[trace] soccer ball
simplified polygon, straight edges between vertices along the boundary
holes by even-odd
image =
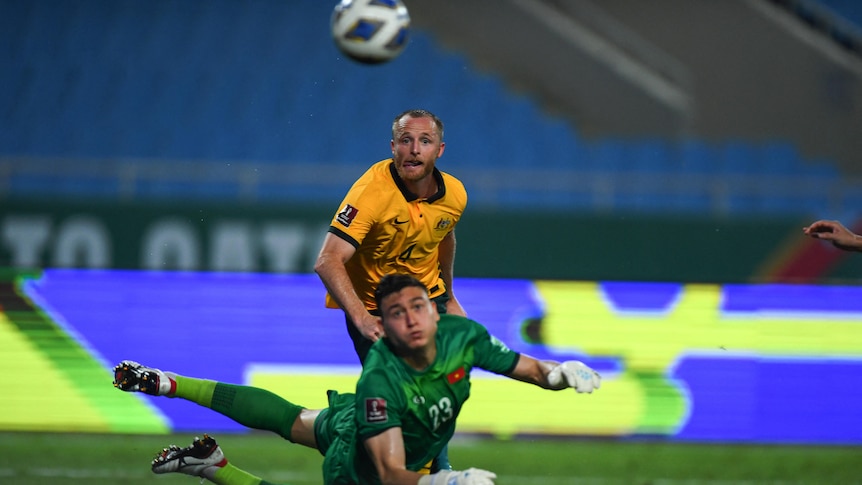
[[[392,60],[404,50],[408,41],[410,19],[408,11],[402,0],[342,0],[335,6],[331,19],[331,33],[336,45],[341,52],[353,60],[367,64],[379,64]]]

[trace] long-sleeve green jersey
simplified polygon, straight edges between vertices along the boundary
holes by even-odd
[[[356,474],[356,483],[375,483],[379,481],[364,448],[363,441],[392,427],[400,427],[403,436],[407,469],[417,471],[440,453],[455,431],[457,417],[470,394],[470,374],[474,366],[498,374],[507,374],[513,371],[518,361],[519,355],[489,333],[481,324],[460,316],[441,314],[436,339],[437,353],[435,361],[426,369],[417,372],[391,351],[385,339],[378,340],[370,350],[356,388],[352,409],[344,403],[344,408],[338,412],[340,422],[352,413],[354,421],[356,437],[352,444],[356,448],[344,451],[344,460],[333,456],[327,450],[325,468],[338,467],[342,473],[352,469]],[[352,460],[353,464],[345,463],[346,458]],[[348,431],[346,425],[340,432]],[[339,395],[343,399],[351,395]]]

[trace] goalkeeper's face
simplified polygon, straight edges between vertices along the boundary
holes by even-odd
[[[383,325],[386,337],[390,343],[399,351],[408,353],[426,348],[434,344],[439,316],[436,307],[430,300],[423,288],[412,286],[408,286],[387,296],[381,300],[381,309]]]

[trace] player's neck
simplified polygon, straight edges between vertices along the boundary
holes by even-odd
[[[405,180],[404,182],[407,189],[421,199],[427,199],[437,193],[438,189],[437,183],[435,179],[431,174],[417,181],[409,181]]]
[[[434,361],[436,357],[436,345],[430,345],[427,347],[422,349],[418,349],[410,353],[406,353],[401,355],[402,360],[410,367],[418,371],[422,371],[428,368]]]

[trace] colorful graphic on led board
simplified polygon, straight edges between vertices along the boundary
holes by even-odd
[[[690,440],[837,443],[862,443],[862,419],[856,417],[862,397],[862,288],[771,285],[685,285],[681,284],[457,279],[458,296],[471,316],[516,350],[541,358],[584,360],[604,375],[603,388],[589,397],[571,392],[550,392],[484,373],[473,374],[473,396],[459,420],[459,430],[505,436],[520,433],[574,434],[616,436],[657,436]],[[286,275],[51,270],[20,283],[21,293],[104,370],[104,378],[91,378],[82,395],[97,412],[111,416],[121,411],[87,389],[108,388],[121,402],[134,401],[137,406],[120,406],[127,419],[104,419],[109,429],[141,432],[242,430],[239,426],[210,411],[185,401],[125,394],[110,388],[110,366],[126,357],[188,375],[266,387],[295,402],[312,407],[324,405],[326,388],[350,392],[359,370],[340,312],[323,308],[323,288],[315,275]],[[31,343],[35,338],[23,324],[0,325],[3,333]],[[48,353],[47,366],[63,370],[69,363]],[[0,356],[4,373],[13,362]],[[63,427],[63,422],[43,426]]]

